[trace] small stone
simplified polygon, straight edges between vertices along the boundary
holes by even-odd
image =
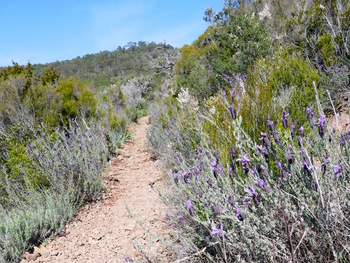
[[[122,160],[124,159],[122,155],[120,155],[116,158],[121,161]]]
[[[51,251],[50,254],[50,256],[58,256],[59,255],[59,251]]]
[[[39,253],[35,253],[31,254],[29,252],[25,252],[23,256],[25,260],[29,261],[27,262],[34,261],[41,256]]]

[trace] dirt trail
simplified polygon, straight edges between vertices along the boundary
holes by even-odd
[[[113,159],[107,170],[106,181],[109,191],[101,201],[88,205],[81,209],[74,220],[64,230],[61,235],[57,236],[50,242],[35,249],[33,254],[26,253],[23,262],[126,262],[132,262],[128,259],[144,261],[129,240],[145,245],[149,241],[147,235],[140,225],[135,222],[134,218],[130,218],[126,206],[137,220],[142,221],[145,227],[161,235],[166,235],[168,227],[164,221],[165,205],[160,201],[158,196],[151,188],[149,183],[153,182],[157,187],[163,184],[164,175],[157,167],[157,162],[152,161],[151,157],[146,151],[146,134],[148,126],[148,117],[142,117],[137,124],[131,125],[132,140],[124,144],[118,157]],[[169,257],[164,247],[157,238],[153,238],[154,244],[148,251],[159,256],[159,262],[166,262]]]

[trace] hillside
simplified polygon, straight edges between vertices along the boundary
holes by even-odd
[[[121,79],[130,79],[134,77],[139,77],[143,75],[149,75],[162,70],[171,65],[165,65],[165,63],[172,63],[171,58],[176,54],[177,50],[170,45],[161,43],[157,45],[155,42],[147,43],[140,40],[138,43],[130,42],[126,47],[119,47],[113,51],[102,51],[96,54],[88,54],[71,60],[59,61],[47,64],[33,64],[34,72],[41,75],[48,67],[53,66],[59,72],[63,78],[73,77],[88,84],[93,88],[114,84]]]

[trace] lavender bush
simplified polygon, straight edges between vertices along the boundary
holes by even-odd
[[[62,129],[58,128],[52,133],[46,133],[42,130],[33,135],[33,140],[29,140],[26,149],[30,162],[31,168],[18,164],[22,175],[12,179],[4,167],[0,175],[0,262],[17,262],[25,250],[40,242],[61,230],[64,225],[84,202],[91,200],[95,200],[100,197],[104,189],[102,174],[106,161],[108,152],[107,145],[103,129],[97,125],[88,125],[84,122],[72,121],[69,126]],[[42,184],[32,184],[33,169],[46,179],[41,179]]]
[[[350,214],[349,153],[349,132],[344,133],[329,127],[320,106],[317,115],[310,109],[304,111],[309,120],[312,129],[307,136],[303,128],[294,122],[287,112],[280,112],[280,125],[275,125],[276,121],[269,118],[259,141],[253,141],[241,127],[242,119],[241,115],[231,120],[235,142],[223,148],[213,148],[211,142],[202,130],[203,118],[219,126],[218,119],[214,119],[212,114],[206,113],[202,115],[187,112],[183,115],[191,116],[191,126],[198,133],[196,138],[183,132],[183,121],[174,121],[167,127],[157,126],[156,118],[151,120],[155,127],[149,132],[149,139],[172,169],[170,178],[176,190],[170,195],[163,197],[173,208],[172,213],[167,213],[167,217],[183,246],[182,255],[186,253],[188,261],[201,262],[350,262],[349,218]],[[227,147],[231,148],[228,159],[220,158]]]

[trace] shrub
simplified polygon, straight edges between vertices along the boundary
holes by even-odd
[[[11,148],[6,152],[11,169],[3,168],[0,175],[0,262],[12,262],[20,259],[25,249],[29,249],[34,245],[40,243],[53,234],[57,233],[72,216],[75,211],[85,202],[99,198],[104,190],[102,174],[106,162],[108,151],[103,129],[98,124],[87,126],[85,122],[71,121],[68,127],[56,128],[54,133],[46,133],[44,127],[33,136],[26,146],[20,145],[16,151]],[[35,180],[34,175],[40,175],[41,180]]]
[[[309,120],[312,128],[307,136],[299,124],[293,129],[286,129],[286,124],[276,126],[270,121],[265,130],[261,141],[252,140],[242,127],[243,121],[242,116],[232,120],[233,132],[236,142],[231,151],[229,161],[223,161],[220,154],[227,147],[219,147],[213,150],[211,143],[203,133],[201,119],[206,117],[215,125],[220,126],[209,112],[201,118],[186,112],[190,124],[199,134],[197,139],[187,133],[174,121],[165,134],[159,134],[155,129],[151,130],[149,136],[153,145],[157,146],[162,155],[171,165],[172,171],[169,175],[175,189],[169,196],[162,195],[172,207],[172,212],[167,213],[167,217],[183,246],[181,253],[185,251],[194,261],[229,262],[312,262],[348,261],[350,257],[347,247],[350,243],[347,218],[350,214],[349,197],[349,175],[350,171],[348,151],[349,143],[348,135],[328,130],[324,115],[320,110],[318,119],[314,120],[313,114],[309,113]],[[196,139],[199,147],[181,147]]]
[[[318,88],[321,83],[321,78],[316,70],[306,61],[295,54],[290,54],[288,50],[276,52],[271,60],[267,60],[263,59],[257,62],[253,70],[248,73],[246,84],[246,92],[244,95],[240,112],[243,118],[243,128],[255,139],[260,138],[260,132],[266,129],[266,122],[269,115],[275,121],[281,122],[281,118],[277,116],[285,109],[293,118],[292,120],[305,127],[309,127],[305,113],[306,107],[313,107],[315,103],[315,90],[312,83],[315,82]]]
[[[182,56],[178,61],[175,67],[176,71],[176,83],[178,88],[185,88],[189,89],[190,93],[197,98],[200,103],[220,90],[225,88],[230,85],[227,80],[227,76],[235,76],[238,74],[246,74],[255,61],[261,57],[266,56],[270,53],[271,41],[268,36],[268,32],[264,26],[252,15],[243,8],[233,8],[231,7],[224,8],[219,18],[191,45],[186,45],[182,47],[180,51]]]
[[[315,0],[308,3],[303,3],[293,12],[291,17],[287,20],[286,27],[287,45],[291,45],[296,46],[302,52],[303,56],[309,58],[313,65],[320,69],[323,66],[330,66],[339,62],[339,59],[345,59],[350,57],[348,37],[350,26],[350,8],[349,1],[343,0],[330,2],[318,0]]]

